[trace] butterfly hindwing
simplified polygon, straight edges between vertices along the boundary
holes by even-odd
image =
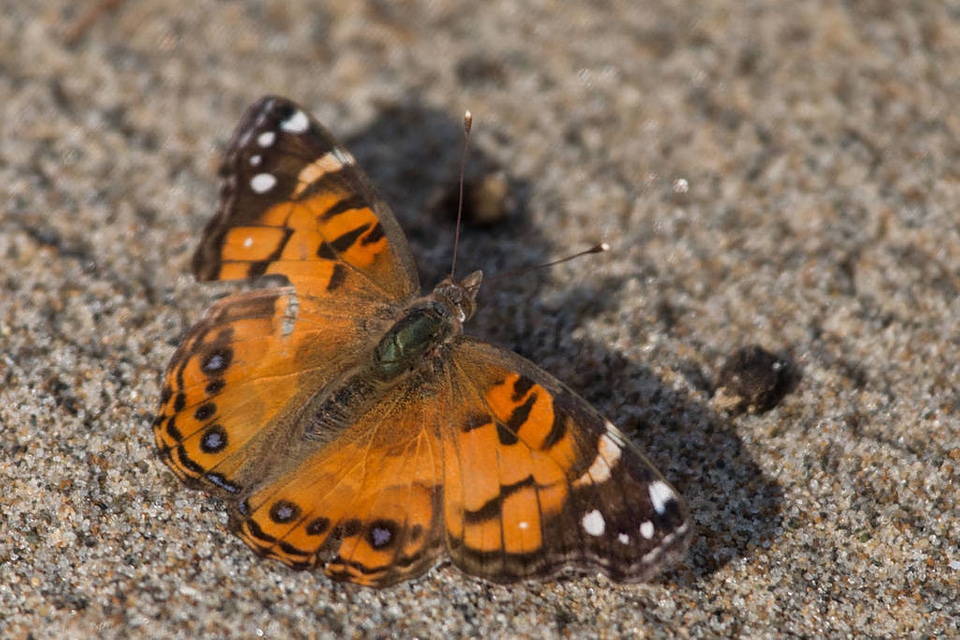
[[[626,438],[579,397],[532,363],[494,346],[464,338],[455,345],[427,375],[414,375],[354,418],[338,439],[278,477],[267,477],[232,515],[233,528],[254,550],[299,569],[323,565],[329,577],[380,587],[421,574],[438,561],[444,543],[454,563],[466,572],[498,582],[550,577],[567,567],[598,570],[619,581],[645,581],[685,549],[691,532],[686,509],[680,496]]]
[[[422,402],[423,394],[432,392],[413,377],[396,386],[389,395],[379,394],[372,404],[354,394],[355,403],[345,402],[345,412],[359,406],[348,427],[338,438],[277,477],[268,476],[231,514],[232,529],[254,550],[299,569],[323,566],[328,577],[380,588],[422,574],[437,562],[443,549],[441,444],[439,438],[442,404]]]

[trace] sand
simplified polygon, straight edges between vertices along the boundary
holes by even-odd
[[[960,217],[960,6],[955,2],[562,2],[255,3],[128,0],[101,15],[82,34],[69,30],[85,13],[78,2],[0,3],[0,426],[0,635],[7,637],[586,637],[955,636],[960,632],[960,410]],[[182,334],[229,285],[199,285],[190,274],[189,258],[217,204],[219,158],[246,105],[269,92],[299,100],[343,140],[374,179],[407,231],[426,285],[448,271],[454,238],[450,210],[436,206],[459,172],[461,113],[474,112],[471,175],[501,172],[507,183],[502,220],[465,228],[459,268],[499,272],[547,261],[606,240],[612,251],[487,285],[469,332],[516,349],[567,382],[639,444],[689,501],[698,535],[684,560],[650,584],[621,586],[595,575],[505,587],[476,581],[447,564],[385,592],[346,586],[258,558],[227,531],[224,504],[183,486],[155,457],[151,427],[163,372]],[[774,409],[761,414],[726,412],[714,397],[718,373],[731,353],[754,344],[790,360],[796,383]]]

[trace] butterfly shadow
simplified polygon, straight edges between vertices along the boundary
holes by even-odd
[[[429,289],[450,272],[454,250],[464,136],[463,122],[442,111],[414,102],[385,106],[379,116],[365,129],[345,139],[344,143],[367,173],[397,217],[414,254],[423,285]],[[496,131],[485,137],[484,122],[474,123],[464,172],[463,221],[457,271],[461,276],[480,268],[487,274],[536,263],[529,261],[550,253],[546,243],[534,227],[526,222],[530,187],[526,182],[513,176],[491,155],[484,151],[484,140],[498,136]],[[514,258],[522,253],[525,259],[520,266]],[[528,247],[540,248],[532,259]]]

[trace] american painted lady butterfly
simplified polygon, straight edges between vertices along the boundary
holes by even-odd
[[[287,285],[237,293],[215,303],[202,320],[189,331],[168,366],[154,431],[160,456],[179,478],[228,502],[231,529],[255,551],[301,570],[322,565],[330,578],[381,588],[422,574],[447,555],[462,571],[497,582],[554,576],[566,568],[601,571],[615,581],[644,581],[683,556],[693,530],[684,501],[631,442],[581,398],[537,366],[513,353],[462,334],[462,324],[472,316],[482,275],[478,270],[459,281],[448,277],[422,298],[414,262],[398,222],[348,152],[300,107],[283,98],[265,97],[254,104],[240,122],[223,165],[220,209],[206,228],[191,266],[200,281],[244,279],[267,275],[284,277]]]

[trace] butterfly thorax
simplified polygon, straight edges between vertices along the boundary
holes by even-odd
[[[389,380],[417,366],[423,358],[437,352],[444,343],[462,332],[462,324],[471,318],[475,310],[475,298],[482,279],[482,272],[476,270],[460,282],[447,278],[438,284],[431,294],[413,303],[377,344],[374,355],[378,377]]]
[[[482,272],[477,271],[458,282],[449,277],[439,283],[431,294],[414,300],[399,314],[399,318],[384,334],[374,348],[372,362],[354,369],[335,382],[325,387],[313,400],[311,408],[304,412],[306,418],[303,435],[304,439],[330,441],[364,414],[392,389],[416,375],[419,381],[411,386],[424,390],[423,385],[434,378],[444,345],[462,333],[462,324],[472,316],[475,310],[475,298],[482,279]]]

